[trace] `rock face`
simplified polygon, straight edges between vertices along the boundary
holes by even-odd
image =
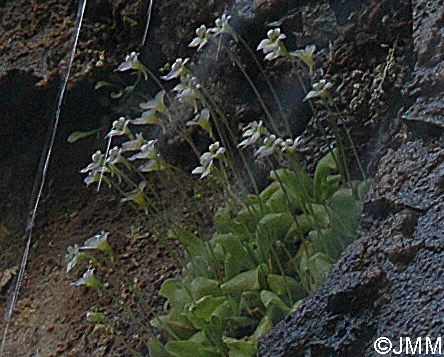
[[[48,125],[52,119],[61,76],[65,69],[72,45],[71,36],[74,30],[78,1],[65,0],[59,1],[20,1],[0,1],[0,120],[2,127],[0,145],[2,160],[0,179],[0,222],[14,229],[21,229],[28,212],[28,205]],[[51,160],[50,171],[51,179],[57,176],[61,179],[54,181],[68,189],[71,185],[82,184],[78,171],[88,159],[93,142],[89,141],[85,146],[69,147],[65,140],[72,131],[98,127],[106,109],[99,104],[99,95],[94,90],[94,83],[103,71],[117,65],[129,51],[136,49],[141,39],[146,13],[145,0],[136,2],[87,0],[87,6],[69,82],[70,91],[63,106],[58,134],[56,140],[55,160]],[[101,54],[106,55],[103,67],[96,67]]]
[[[0,121],[2,128],[0,135],[0,151],[2,158],[2,169],[0,173],[0,223],[14,229],[23,229],[23,220],[27,217],[32,187],[38,168],[42,146],[52,118],[61,77],[64,73],[70,52],[78,4],[77,0],[20,1],[0,1]],[[86,9],[65,101],[62,110],[55,148],[50,166],[49,181],[54,180],[55,186],[67,192],[72,185],[82,185],[82,178],[78,172],[88,161],[97,144],[93,138],[70,146],[65,139],[74,131],[95,129],[104,125],[104,118],[115,119],[116,114],[111,114],[109,108],[102,106],[103,94],[94,90],[94,84],[99,80],[108,80],[109,74],[131,51],[140,51],[144,62],[149,63],[153,70],[163,65],[172,52],[175,43],[181,43],[182,53],[193,35],[194,30],[200,23],[213,21],[214,12],[228,1],[215,1],[212,6],[204,6],[205,1],[186,2],[168,1],[154,1],[151,25],[146,46],[141,50],[140,46],[146,23],[148,2],[143,0],[131,1],[86,0]],[[169,27],[177,30],[166,31]]]
[[[300,309],[277,326],[260,343],[260,356],[377,356],[374,345],[378,337],[384,336],[391,339],[393,350],[407,352],[404,337],[410,337],[414,347],[417,337],[423,337],[421,349],[415,351],[421,355],[426,353],[425,337],[437,338],[441,335],[444,318],[442,307],[444,292],[442,284],[444,253],[444,148],[442,144],[444,116],[443,98],[444,82],[444,34],[442,25],[444,18],[444,3],[439,1],[412,0],[414,50],[417,57],[412,80],[406,87],[407,94],[413,97],[413,104],[404,110],[402,117],[408,129],[397,134],[404,142],[391,147],[380,162],[374,182],[365,202],[359,237],[344,253],[321,288],[302,304]],[[388,352],[390,345],[386,343],[380,346]]]
[[[70,37],[76,20],[77,1],[66,0],[62,1],[3,1],[0,16],[1,25],[0,30],[0,78],[14,71],[28,73],[40,79],[42,87],[56,77],[66,61],[71,47]],[[73,77],[80,79],[94,68],[101,52],[105,52],[105,61],[110,65],[116,65],[131,50],[135,49],[141,40],[146,9],[145,1],[136,1],[128,4],[124,1],[113,1],[89,0],[87,5],[73,70]]]

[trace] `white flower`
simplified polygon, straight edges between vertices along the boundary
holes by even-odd
[[[186,70],[185,64],[189,61],[189,58],[184,59],[180,58],[178,58],[174,63],[171,68],[171,71],[166,75],[161,77],[161,79],[166,80],[170,80],[174,78],[177,78],[185,74]]]
[[[328,98],[329,94],[329,89],[333,87],[332,83],[331,82],[327,82],[325,81],[327,80],[323,79],[318,82],[313,84],[313,90],[311,91],[305,96],[304,101],[314,98],[319,97],[322,99]]]
[[[281,142],[281,148],[283,152],[287,151],[288,152],[291,154],[295,153],[296,149],[296,147],[301,140],[301,136],[299,136],[295,139],[286,139],[285,141]]]
[[[291,55],[297,57],[301,60],[309,67],[310,73],[310,75],[313,71],[314,63],[313,59],[313,55],[316,49],[316,47],[313,43],[312,45],[307,45],[304,50],[297,50],[291,53]]]
[[[119,163],[123,163],[125,159],[121,154],[121,149],[118,147],[116,146],[110,150],[109,151],[108,156],[105,161],[105,163],[111,165],[115,165]]]
[[[111,137],[124,135],[129,133],[130,132],[127,126],[130,122],[130,120],[123,117],[120,117],[118,120],[114,121],[112,125],[112,129],[107,135],[107,137]]]
[[[256,122],[258,121],[253,121],[248,124],[244,129],[243,127],[243,132],[242,136],[244,140],[236,146],[239,148],[244,148],[253,144],[257,142],[262,135],[268,134],[268,130],[264,127],[262,121]]]
[[[151,110],[144,111],[141,116],[141,117],[131,120],[131,124],[138,125],[147,125],[149,124],[158,125],[162,124],[162,121],[158,115],[156,110],[154,109],[149,109]]]
[[[278,138],[273,134],[264,139],[263,145],[255,152],[254,156],[260,159],[270,155],[274,152],[276,147],[281,145],[284,139]]]
[[[191,120],[186,123],[186,126],[189,126],[198,125],[210,135],[210,137],[214,137],[213,136],[211,125],[209,120],[210,116],[210,110],[207,108],[205,108]]]
[[[163,90],[157,93],[154,98],[148,101],[139,105],[141,109],[148,109],[142,113],[141,117],[131,120],[131,124],[138,125],[149,125],[147,124],[162,125],[162,120],[158,113],[162,113],[163,114],[168,115],[168,110],[166,106],[164,101],[165,91]]]
[[[213,160],[222,158],[225,152],[224,148],[220,146],[219,142],[215,142],[209,146],[209,152],[206,152],[201,156],[200,161],[201,166],[195,168],[192,172],[192,174],[201,174],[201,179],[205,177],[211,173],[211,169],[213,165]]]
[[[161,171],[165,169],[166,167],[161,158],[159,154],[157,154],[155,159],[151,159],[138,167],[138,171],[144,172]]]
[[[147,69],[146,68],[138,59],[138,53],[134,52],[130,53],[132,54],[127,55],[125,61],[121,63],[115,71],[119,71],[121,72],[126,71],[131,69],[134,70],[141,72],[146,80],[148,77]]]
[[[157,157],[157,153],[154,147],[154,146],[157,141],[157,139],[155,140],[151,140],[149,141],[141,147],[140,152],[132,156],[127,160],[132,161],[133,161],[137,159],[156,159]]]
[[[180,103],[186,103],[194,107],[195,113],[198,110],[197,103],[198,98],[200,98],[200,94],[199,90],[201,85],[198,83],[198,79],[190,74],[188,74],[181,77],[180,80],[181,82],[174,87],[173,91],[177,92],[177,97]]]
[[[189,45],[189,47],[198,47],[196,51],[200,51],[208,42],[207,36],[208,30],[206,26],[205,25],[201,25],[196,31],[197,37],[193,38],[193,39]]]
[[[101,175],[110,171],[105,167],[103,167],[97,170],[91,171],[90,171],[88,175],[84,180],[85,184],[88,186],[93,183],[98,183],[100,179]]]
[[[136,52],[132,52],[132,53],[126,56],[125,61],[120,64],[117,69],[117,71],[126,71],[131,69],[135,69],[132,67],[136,66],[136,62],[138,61],[138,55]]]
[[[109,232],[102,231],[100,234],[95,235],[92,237],[86,240],[83,245],[80,249],[86,249],[84,250],[93,249],[97,249],[103,251],[109,251],[110,249],[109,242],[108,244],[107,238],[109,234]]]
[[[66,271],[67,273],[72,270],[77,263],[79,252],[79,248],[78,244],[75,244],[74,247],[70,246],[67,248],[68,252],[69,253],[65,255],[65,259],[67,262],[67,267]]]
[[[84,168],[79,172],[84,173],[91,171],[93,171],[93,172],[99,169],[103,166],[104,162],[104,155],[100,152],[102,151],[98,150],[92,156],[92,161],[88,166]]]
[[[286,36],[280,33],[280,28],[275,28],[277,29],[272,29],[267,32],[267,39],[262,40],[256,50],[262,50],[266,55],[264,60],[272,60],[284,55],[285,51],[284,45],[282,44],[282,40],[286,38]]]
[[[96,151],[92,156],[92,163],[91,163],[86,167],[79,172],[84,173],[88,172],[88,176],[84,179],[85,184],[88,186],[91,184],[99,181],[102,174],[108,172],[109,170],[104,166],[105,164],[104,156],[100,151]]]
[[[210,28],[208,31],[214,34],[215,38],[221,34],[225,34],[224,33],[228,34],[232,34],[231,28],[228,21],[231,19],[231,16],[224,14],[219,18],[218,17],[215,21],[215,25],[217,25],[213,28]]]
[[[94,273],[94,269],[93,268],[89,268],[83,275],[81,278],[76,281],[71,283],[70,285],[73,286],[78,286],[85,285],[89,287],[96,288],[98,288],[100,284],[96,277],[95,279]]]
[[[137,151],[140,150],[143,145],[146,141],[143,137],[143,134],[141,133],[137,133],[135,139],[128,141],[122,143],[121,152],[133,151]]]
[[[153,109],[161,113],[167,114],[167,109],[164,100],[165,94],[165,90],[161,90],[156,94],[154,98],[148,101],[149,102],[142,103],[139,105],[141,109]]]

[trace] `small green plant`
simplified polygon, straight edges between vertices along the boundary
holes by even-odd
[[[352,182],[344,186],[337,172],[337,149],[327,155],[318,163],[313,179],[301,170],[279,169],[271,172],[272,183],[258,195],[251,195],[246,206],[240,209],[230,202],[215,214],[216,232],[209,242],[205,242],[191,232],[175,226],[170,231],[170,235],[183,243],[186,251],[186,267],[181,278],[175,278],[165,281],[158,293],[168,299],[169,314],[152,321],[153,326],[171,332],[169,341],[163,348],[157,340],[151,344],[152,356],[189,356],[189,350],[200,356],[256,356],[256,341],[275,324],[297,308],[303,299],[324,281],[332,264],[338,257],[341,251],[355,238],[361,202],[353,193],[352,184],[361,195],[365,190],[365,183]]]

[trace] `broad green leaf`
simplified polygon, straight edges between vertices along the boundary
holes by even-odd
[[[330,270],[333,262],[331,258],[324,254],[320,253],[316,253],[310,258],[308,263],[310,271],[318,287],[324,282],[327,277]]]
[[[218,296],[222,295],[222,291],[219,287],[219,282],[216,280],[207,278],[202,276],[197,276],[190,284],[190,289],[192,292],[194,299],[198,299],[206,295]]]
[[[192,313],[188,311],[186,314],[188,320],[196,330],[201,330],[208,331],[211,327],[211,323],[203,318]],[[184,308],[188,309],[188,305]]]
[[[239,311],[239,308],[236,302],[231,298],[226,298],[224,302],[218,306],[216,308],[213,312],[211,316],[212,321],[216,323],[220,323],[224,321],[225,319],[231,317],[235,315],[238,315]]]
[[[216,228],[216,231],[223,234],[232,232],[231,231],[231,207],[228,205],[219,208],[214,216],[214,220]]]
[[[330,217],[327,210],[326,206],[322,204],[310,204],[312,205],[308,205],[307,209],[308,213],[312,218],[312,227],[316,229],[329,227],[330,221]]]
[[[200,330],[189,338],[188,341],[191,341],[199,343],[202,346],[210,346],[211,344],[207,337],[204,330]]]
[[[184,289],[182,279],[176,278],[172,278],[166,280],[162,285],[159,291],[159,295],[167,298],[170,305],[177,308],[181,309],[187,304],[191,302],[192,300],[188,292]]]
[[[327,179],[331,171],[338,169],[339,157],[339,152],[337,148],[334,148],[332,152],[330,152],[323,157],[318,163],[315,171],[314,178],[314,186],[316,201],[319,203],[328,198],[327,191],[328,193],[328,184]]]
[[[148,342],[149,355],[152,357],[169,357],[167,350],[166,350],[164,345],[160,342],[158,338],[151,338]]]
[[[238,263],[241,270],[251,269],[255,267],[255,263],[245,247],[243,246],[239,237],[234,235],[230,233],[231,234],[223,234],[217,235],[212,238],[212,242],[221,244],[224,249],[226,253],[230,253],[232,258]]]
[[[279,189],[275,190],[271,196],[268,200],[266,204],[266,207],[268,207],[270,211],[275,213],[282,212],[289,212],[290,210],[288,205],[288,201],[282,189],[280,187]]]
[[[372,180],[368,179],[367,180],[360,182],[357,188],[357,197],[359,201],[363,202],[366,194],[368,191],[372,182]]]
[[[258,276],[258,272],[257,268],[252,270],[246,271],[238,274],[234,277],[225,283],[221,285],[221,289],[227,292],[236,292],[240,293],[248,290],[257,291],[260,289],[260,285]]]
[[[241,294],[240,303],[239,305],[242,312],[248,315],[252,315],[253,310],[262,309],[263,311],[263,308],[260,296],[260,292],[258,291],[246,291]]]
[[[331,209],[331,215],[335,220],[331,225],[338,225],[343,231],[348,233],[354,235],[357,229],[358,223],[358,216],[361,208],[361,204],[353,197],[353,192],[351,188],[340,188],[330,197],[328,201],[328,205]]]
[[[221,285],[221,289],[229,293],[241,293],[245,291],[258,291],[262,287],[266,286],[266,276],[269,272],[266,264],[261,264],[255,269],[251,270],[240,273],[225,283]]]
[[[169,315],[165,316],[160,316],[152,319],[150,323],[153,327],[166,331],[167,333],[171,332],[181,339],[187,339],[196,333],[196,329],[181,311],[181,309],[171,309]]]
[[[215,244],[217,243],[210,242],[210,245],[214,256],[219,263],[222,264],[225,262],[225,253],[223,247],[219,244]]]
[[[293,221],[293,219],[290,213],[270,213],[265,216],[258,222],[256,234],[259,247],[263,254],[266,256],[268,255],[274,244],[278,240],[283,240],[289,229]]]
[[[261,200],[266,203],[277,190],[280,189],[281,186],[280,186],[279,182],[274,181],[265,188],[259,195]]]
[[[311,202],[314,196],[314,187],[313,180],[301,169],[296,172],[291,170],[285,169],[279,169],[271,172],[271,177],[277,182],[281,185],[282,184],[284,189],[290,200],[290,207],[292,211],[297,208],[301,207],[305,204]]]
[[[209,323],[211,315],[218,306],[225,302],[227,298],[225,296],[219,297],[215,297],[207,295],[201,298],[189,307],[189,311],[196,316],[203,319]]]
[[[233,228],[233,233],[236,233],[241,238],[250,236],[254,233],[257,223],[267,212],[266,206],[258,204],[252,204],[239,212],[235,219],[232,220]]]
[[[256,341],[262,336],[266,333],[272,328],[273,324],[269,316],[265,315],[260,322],[257,327],[255,331],[252,336]]]
[[[174,226],[168,231],[168,235],[177,239],[184,245],[189,255],[189,259],[192,260],[198,256],[205,257],[207,256],[206,247],[204,243],[201,239],[191,232],[178,226]]]
[[[78,131],[71,133],[67,139],[67,140],[69,143],[73,143],[79,140],[80,139],[90,136],[100,131],[100,128],[95,130],[80,132],[82,131]]]
[[[261,290],[261,300],[263,304],[266,308],[267,310],[273,305],[277,306],[280,309],[286,314],[290,311],[288,307],[279,297],[279,296],[270,291],[265,290]]]
[[[303,298],[299,300],[294,303],[291,307],[291,311],[290,311],[291,313],[297,311],[297,310],[302,304],[305,299],[306,298]]]
[[[269,274],[267,277],[267,281],[270,288],[272,292],[281,297],[287,297],[289,289],[293,299],[299,299],[305,296],[306,294],[300,282],[291,277],[273,274]]]
[[[238,263],[238,261],[230,254],[232,253],[226,253],[225,258],[224,266],[225,274],[225,279],[231,279],[239,273],[244,270],[245,270],[242,265]]]
[[[314,230],[309,233],[308,237],[313,244],[314,244],[315,250],[325,254],[333,259],[337,259],[342,250],[342,247],[335,233],[331,229],[323,230]]]
[[[187,273],[192,277],[201,276],[209,278],[213,278],[213,270],[210,264],[209,265],[208,257],[200,256],[195,256],[192,260],[187,263],[186,268]]]
[[[231,357],[251,357],[257,355],[257,351],[256,342],[250,339],[246,340],[244,339],[240,340],[228,337],[223,337],[223,342],[230,348],[229,355]]]
[[[283,240],[286,242],[296,242],[300,240],[303,236],[313,228],[313,217],[310,215],[302,214],[295,217],[297,223],[293,221],[288,231],[285,235]]]

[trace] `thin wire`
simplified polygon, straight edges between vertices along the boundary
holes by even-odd
[[[41,177],[37,174],[34,184],[34,188],[39,187],[38,191],[25,231],[25,235],[27,235],[27,240],[24,252],[22,258],[18,276],[10,305],[5,315],[6,324],[0,349],[0,357],[3,355],[5,345],[12,314],[15,309],[23,280],[30,246],[33,228],[35,223],[35,219],[39,204],[42,192],[46,179],[49,163],[56,134],[62,105],[70,73],[76,50],[83,17],[86,4],[86,0],[81,0],[79,4],[75,28],[73,35],[74,42],[69,60],[67,69],[58,97],[56,111],[53,124],[52,131],[49,143],[44,147],[40,167],[42,166],[42,162],[44,162]],[[33,190],[31,202],[31,207],[34,200],[35,190]],[[44,161],[42,159],[46,157]]]
[[[152,10],[153,0],[150,0],[150,1],[147,12],[147,18],[144,32],[142,40],[140,47],[141,48],[143,47],[146,41],[151,17]]]

